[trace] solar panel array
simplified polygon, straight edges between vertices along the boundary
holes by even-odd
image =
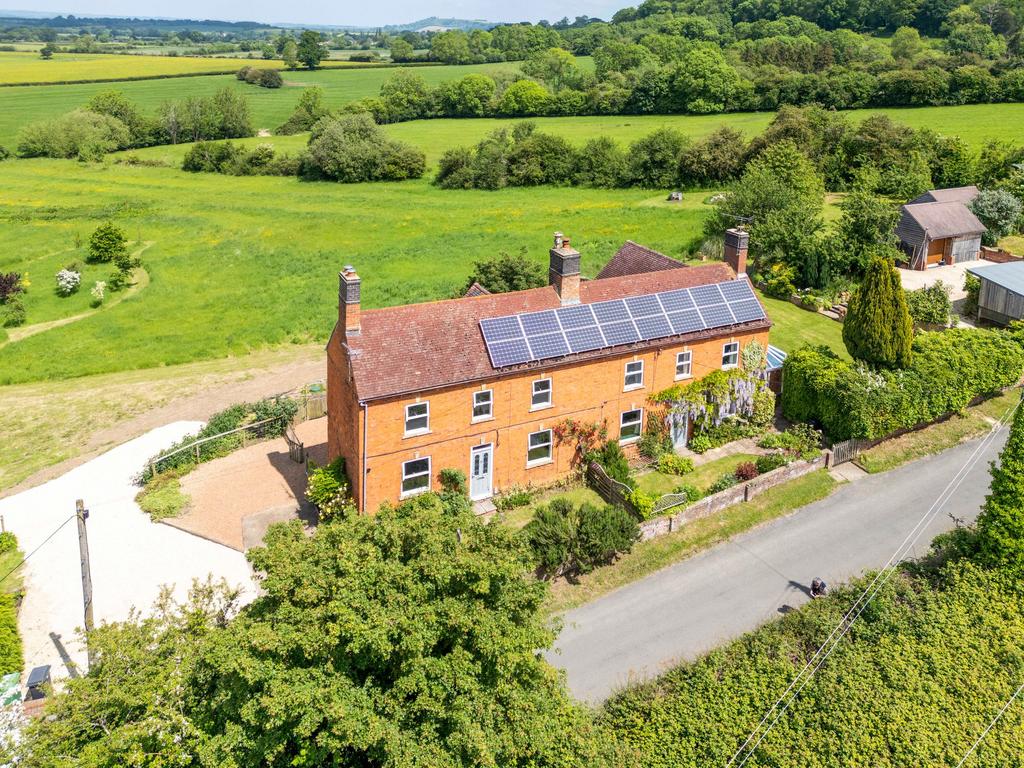
[[[614,300],[481,320],[480,325],[492,364],[496,368],[644,341],[764,319],[765,314],[746,279],[724,282]]]

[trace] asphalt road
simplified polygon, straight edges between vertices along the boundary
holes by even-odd
[[[566,614],[562,631],[548,660],[567,671],[569,688],[578,699],[598,703],[626,683],[656,675],[681,661],[688,661],[775,618],[790,607],[797,607],[809,599],[805,591],[816,575],[833,584],[885,564],[980,444],[980,438],[881,475],[867,476],[841,487],[831,496],[616,591]],[[979,454],[975,464],[907,556],[924,555],[933,536],[954,526],[950,514],[967,521],[974,520],[987,492],[989,462],[997,457],[1007,433],[1006,428]]]

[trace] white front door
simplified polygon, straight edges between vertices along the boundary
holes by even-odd
[[[473,500],[488,498],[492,495],[492,464],[493,448],[491,444],[476,447],[471,450],[470,495]]]
[[[688,416],[685,414],[672,413],[670,417],[671,423],[671,436],[674,448],[678,450],[686,447],[688,435]]]

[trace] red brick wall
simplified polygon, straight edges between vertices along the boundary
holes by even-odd
[[[368,414],[365,510],[373,512],[382,502],[399,500],[402,463],[416,458],[431,457],[432,488],[436,490],[438,471],[452,466],[468,474],[472,446],[493,445],[493,491],[520,485],[547,485],[571,473],[575,445],[553,445],[551,462],[527,467],[528,434],[553,427],[568,417],[586,422],[607,422],[609,438],[618,437],[621,412],[642,407],[646,426],[648,396],[675,384],[676,352],[692,350],[692,378],[698,378],[720,368],[724,342],[740,341],[741,347],[754,338],[767,346],[767,332],[727,335],[690,345],[680,345],[582,363],[543,367],[477,384],[424,393],[420,398],[407,397],[369,403]],[[345,455],[357,500],[361,500],[359,456],[362,450],[358,404],[351,386],[340,373],[348,367],[341,346],[332,339],[329,355],[329,443],[331,456]],[[405,406],[418,401],[429,401],[430,433],[409,437],[404,436]],[[493,418],[481,421],[472,421],[472,392],[483,389],[493,390]],[[552,407],[531,410],[532,381],[543,378],[552,378]],[[644,360],[644,383],[641,388],[624,391],[625,362],[633,360]]]

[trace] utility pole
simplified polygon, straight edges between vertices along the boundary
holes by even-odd
[[[85,509],[83,500],[79,499],[76,502],[76,514],[80,555],[84,613],[84,626],[86,634],[86,640],[88,663],[91,670],[93,660],[92,653],[88,638],[93,630],[93,596],[89,552],[86,525],[86,521],[89,511]]]

